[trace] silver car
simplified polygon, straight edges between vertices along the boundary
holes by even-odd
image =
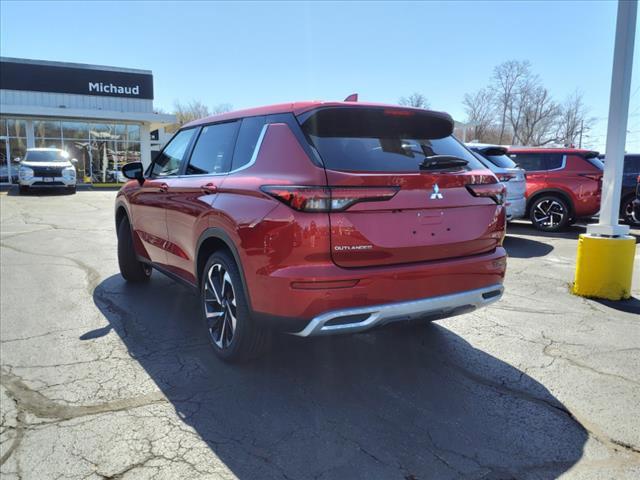
[[[506,187],[507,192],[506,207],[506,215],[508,221],[515,219],[524,217],[526,212],[526,177],[525,170],[521,169],[517,165],[511,158],[506,155],[508,149],[504,146],[475,143],[465,144],[484,165],[494,173],[497,177]]]
[[[75,193],[76,188],[76,170],[72,160],[69,159],[68,153],[60,149],[54,148],[31,148],[27,150],[25,158],[20,164],[18,172],[18,180],[20,193],[26,193],[30,188],[37,187],[63,187]]]

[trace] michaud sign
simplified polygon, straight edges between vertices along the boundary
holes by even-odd
[[[2,61],[0,65],[0,89],[13,90],[47,92],[148,99],[153,99],[153,78],[152,74],[104,70],[96,69]]]

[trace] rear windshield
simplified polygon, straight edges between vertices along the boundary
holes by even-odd
[[[53,150],[45,151],[32,150],[27,152],[25,157],[25,161],[32,162],[62,162],[67,161],[69,156],[66,152]]]
[[[321,156],[326,168],[334,170],[377,172],[419,172],[419,166],[427,157],[435,155],[449,155],[469,161],[466,169],[486,169],[478,159],[450,134],[452,127],[449,118],[433,116],[430,112],[415,112],[408,110],[349,108],[319,110],[304,121],[302,125],[304,131]]]
[[[586,157],[585,159],[600,170],[604,170],[604,163],[600,158],[594,157],[588,158],[590,157]]]
[[[510,158],[506,154],[496,155],[488,155],[478,151],[476,152],[481,155],[494,165],[500,168],[517,168],[517,164]]]

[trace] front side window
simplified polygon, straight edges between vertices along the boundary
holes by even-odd
[[[183,130],[174,136],[155,160],[152,165],[151,174],[151,178],[176,175],[179,173],[181,163],[187,149],[196,129]]]
[[[234,145],[239,123],[239,121],[203,126],[190,158],[186,171],[186,175],[203,174],[217,174],[229,172]]]

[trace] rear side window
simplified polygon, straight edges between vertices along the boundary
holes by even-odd
[[[371,172],[417,172],[421,163],[428,157],[436,155],[448,155],[457,157],[468,161],[467,169],[485,169],[481,162],[468,150],[450,134],[451,126],[445,117],[399,109],[370,109],[369,108],[345,108],[323,109],[313,113],[302,124],[303,130],[321,156],[326,168],[336,170]]]
[[[548,170],[552,170],[562,168],[563,164],[563,154],[545,154],[546,167]]]
[[[192,128],[191,129],[183,130],[179,132],[173,137],[154,161],[151,168],[151,177],[157,177],[178,175],[182,161],[196,129]]]
[[[266,121],[266,116],[261,116],[257,117],[249,117],[243,119],[240,127],[233,157],[232,170],[235,170],[247,165],[250,162],[258,142]]]
[[[186,173],[187,175],[202,174],[216,174],[225,173],[229,171],[231,163],[231,158],[239,123],[238,121],[204,126],[199,135],[190,158]]]
[[[558,169],[562,167],[563,163],[563,154],[533,153],[511,153],[509,156],[517,165],[527,171],[540,171]]]

